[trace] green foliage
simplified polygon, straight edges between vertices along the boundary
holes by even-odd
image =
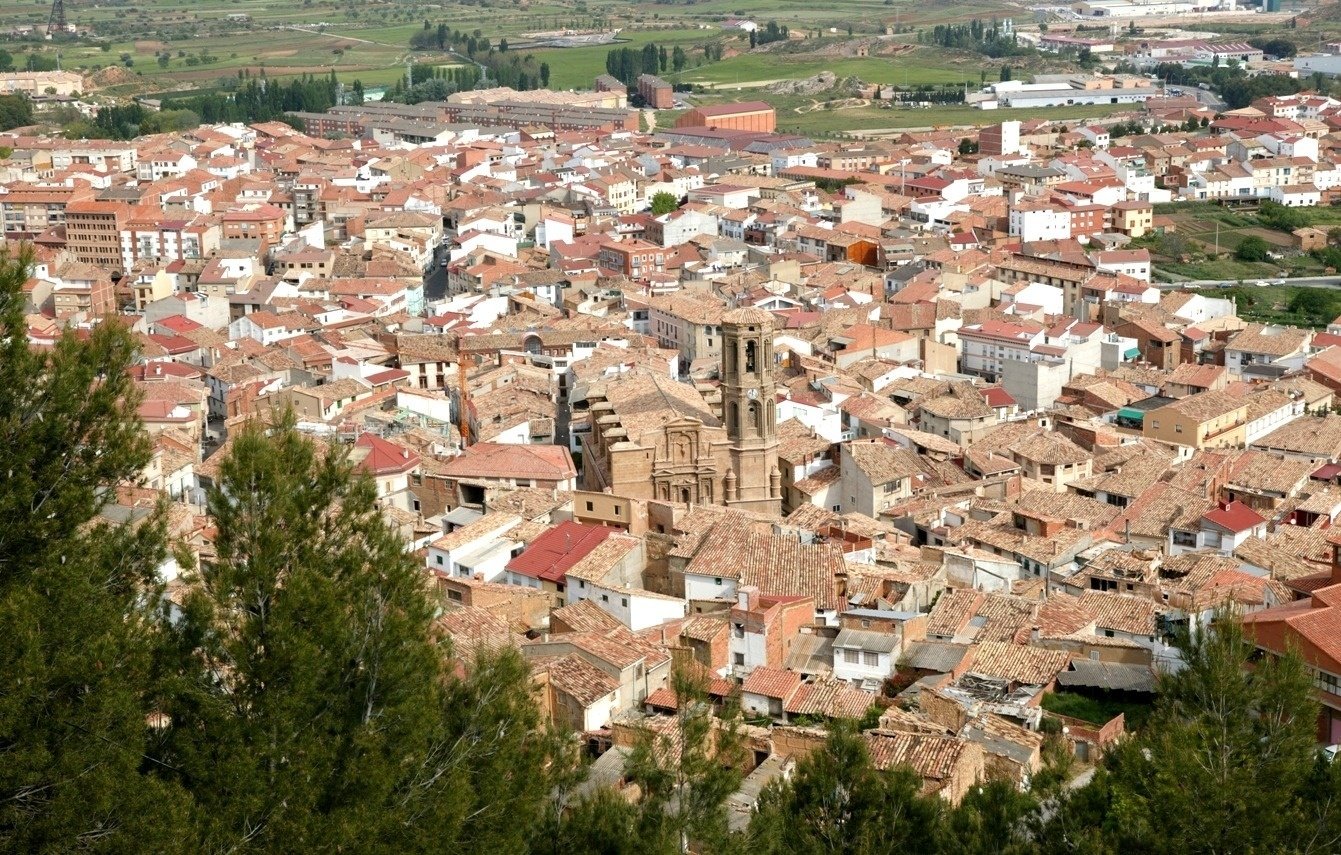
[[[164,521],[158,513],[125,525],[99,518],[108,490],[136,479],[149,461],[149,446],[135,416],[138,397],[128,372],[135,355],[135,339],[123,325],[102,323],[87,337],[67,333],[50,352],[28,346],[23,288],[31,258],[0,254],[0,473],[0,646],[0,850],[15,852],[62,851],[179,851],[185,800],[178,789],[147,774],[151,735],[145,719],[154,710],[153,675],[157,635],[144,605],[157,602],[156,568],[166,557]]]
[[[1259,220],[1265,225],[1273,229],[1289,232],[1310,224],[1310,216],[1300,208],[1289,207],[1269,200],[1263,200],[1257,215]]]
[[[1298,52],[1297,46],[1292,42],[1283,38],[1255,37],[1248,39],[1248,43],[1261,50],[1267,55],[1282,59],[1287,59],[1296,56]]]
[[[742,777],[738,770],[744,758],[737,715],[730,711],[718,720],[707,700],[706,681],[683,667],[674,667],[669,683],[677,699],[678,711],[666,727],[645,726],[628,757],[625,776],[640,789],[639,818],[639,840],[647,852],[683,852],[691,840],[709,851],[717,851],[730,841],[725,801],[739,787]]]
[[[1060,715],[1078,719],[1102,726],[1120,713],[1124,716],[1127,731],[1138,729],[1148,719],[1151,709],[1150,704],[1113,698],[1097,698],[1073,692],[1059,691],[1046,694],[1041,703],[1043,709]]]
[[[33,116],[31,103],[25,95],[18,94],[0,95],[0,130],[8,130],[33,124]]]
[[[1314,288],[1299,288],[1292,297],[1288,306],[1290,312],[1303,316],[1311,320],[1316,319],[1317,325],[1324,325],[1339,315],[1338,310],[1341,306],[1341,296],[1330,290]]]
[[[802,759],[790,780],[775,781],[764,790],[749,828],[749,851],[766,855],[831,852],[858,855],[894,852],[932,852],[940,811],[939,802],[920,796],[921,781],[910,769],[878,770],[872,766],[863,737],[848,728],[835,728],[824,749],[815,751]]]
[[[1251,235],[1241,240],[1235,251],[1235,256],[1238,260],[1248,262],[1259,262],[1267,260],[1271,247],[1265,239],[1258,236]]]
[[[975,51],[990,57],[1019,56],[1029,55],[1035,51],[1018,43],[1013,34],[1006,33],[995,19],[986,22],[974,17],[968,24],[950,24],[936,25],[930,30],[919,30],[917,34],[918,43],[936,45],[940,47]]]
[[[1204,82],[1221,95],[1231,110],[1248,106],[1255,99],[1266,96],[1295,94],[1303,88],[1303,83],[1298,79],[1279,74],[1260,74],[1249,76],[1243,68],[1213,67],[1185,67],[1176,63],[1161,63],[1154,68],[1153,74],[1170,85],[1181,86],[1196,86]]]
[[[938,832],[939,851],[956,855],[1027,855],[1034,851],[1027,826],[1038,808],[1038,801],[1032,794],[1021,792],[1011,781],[993,780],[972,788],[955,809],[946,811]]]
[[[208,505],[217,526],[216,556],[202,565],[173,632],[179,649],[178,677],[168,710],[172,718],[163,757],[196,799],[196,851],[344,848],[354,841],[369,849],[423,851],[453,840],[466,851],[519,852],[540,813],[543,750],[524,665],[515,652],[477,657],[468,679],[451,678],[442,649],[430,639],[433,610],[422,587],[422,571],[381,517],[372,480],[356,476],[338,451],[320,452],[285,421],[268,433],[255,426],[238,435]]]
[[[678,209],[679,205],[679,201],[674,194],[666,191],[661,191],[654,194],[650,202],[650,209],[653,216],[658,216],[669,213]]]
[[[1185,669],[1162,682],[1162,695],[1149,727],[1112,754],[1100,793],[1106,795],[1109,817],[1103,825],[1113,846],[1124,852],[1168,851],[1170,844],[1187,853],[1298,851],[1309,842],[1320,851],[1334,850],[1338,837],[1314,838],[1323,831],[1328,817],[1309,815],[1310,779],[1315,763],[1318,705],[1313,698],[1309,673],[1297,655],[1258,659],[1250,672],[1244,670],[1254,656],[1233,616],[1218,622],[1214,633],[1201,633],[1184,643]]]

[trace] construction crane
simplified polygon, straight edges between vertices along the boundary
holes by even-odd
[[[46,33],[47,37],[49,38],[58,33],[65,33],[67,30],[67,22],[64,4],[64,0],[53,0]]]
[[[468,395],[469,395],[466,363],[464,355],[458,354],[458,428],[460,435],[460,447],[463,451],[469,444],[469,430]]]

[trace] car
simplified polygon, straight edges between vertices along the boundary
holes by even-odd
[[[1271,284],[1264,280],[1254,283],[1256,287],[1267,287]]]

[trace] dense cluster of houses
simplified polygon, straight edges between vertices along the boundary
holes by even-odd
[[[6,241],[33,246],[27,333],[35,346],[118,317],[139,335],[140,415],[155,447],[141,483],[117,492],[118,519],[145,513],[167,494],[176,536],[208,558],[212,531],[202,502],[240,425],[287,410],[317,443],[343,444],[442,601],[441,627],[461,653],[512,645],[528,660],[546,713],[617,767],[635,731],[679,703],[668,678],[674,666],[699,673],[711,698],[744,710],[758,784],[822,743],[824,721],[861,719],[877,765],[911,764],[931,792],[955,801],[986,775],[1026,782],[1040,767],[1044,717],[1062,718],[1072,750],[1093,760],[1125,732],[1123,716],[1095,723],[1044,712],[1052,693],[1149,701],[1161,670],[1179,667],[1176,631],[1200,632],[1232,606],[1265,652],[1302,649],[1325,705],[1318,738],[1341,742],[1341,559],[1333,530],[1341,505],[1341,321],[1321,331],[1246,322],[1233,302],[1153,285],[1148,252],[1129,244],[1157,227],[1152,205],[1244,173],[1259,200],[1309,185],[1313,204],[1332,190],[1332,102],[1307,96],[1269,101],[1192,130],[1110,140],[1102,127],[1009,122],[982,131],[977,153],[960,154],[960,133],[909,133],[894,141],[834,144],[755,130],[679,127],[663,134],[537,126],[457,128],[446,143],[315,138],[280,123],[216,126],[115,144],[7,134],[0,208]],[[1168,119],[1195,118],[1199,108],[1170,101]],[[671,194],[675,210],[651,213],[657,194]]]

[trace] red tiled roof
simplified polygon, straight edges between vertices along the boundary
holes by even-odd
[[[1265,522],[1264,518],[1245,503],[1234,501],[1203,515],[1202,519],[1213,523],[1229,531],[1236,533],[1248,530]]]
[[[611,527],[586,525],[572,521],[565,521],[553,527],[534,540],[522,553],[511,560],[507,565],[508,570],[533,578],[556,583],[562,581],[568,570],[617,530]]]
[[[360,470],[373,475],[382,475],[406,472],[419,466],[421,461],[418,453],[399,445],[392,443],[373,434],[366,433],[361,435],[355,444],[356,448],[365,448],[369,451],[357,465]]]
[[[748,693],[787,701],[802,683],[801,676],[795,672],[763,666],[759,666],[753,669],[743,682],[742,691]]]

